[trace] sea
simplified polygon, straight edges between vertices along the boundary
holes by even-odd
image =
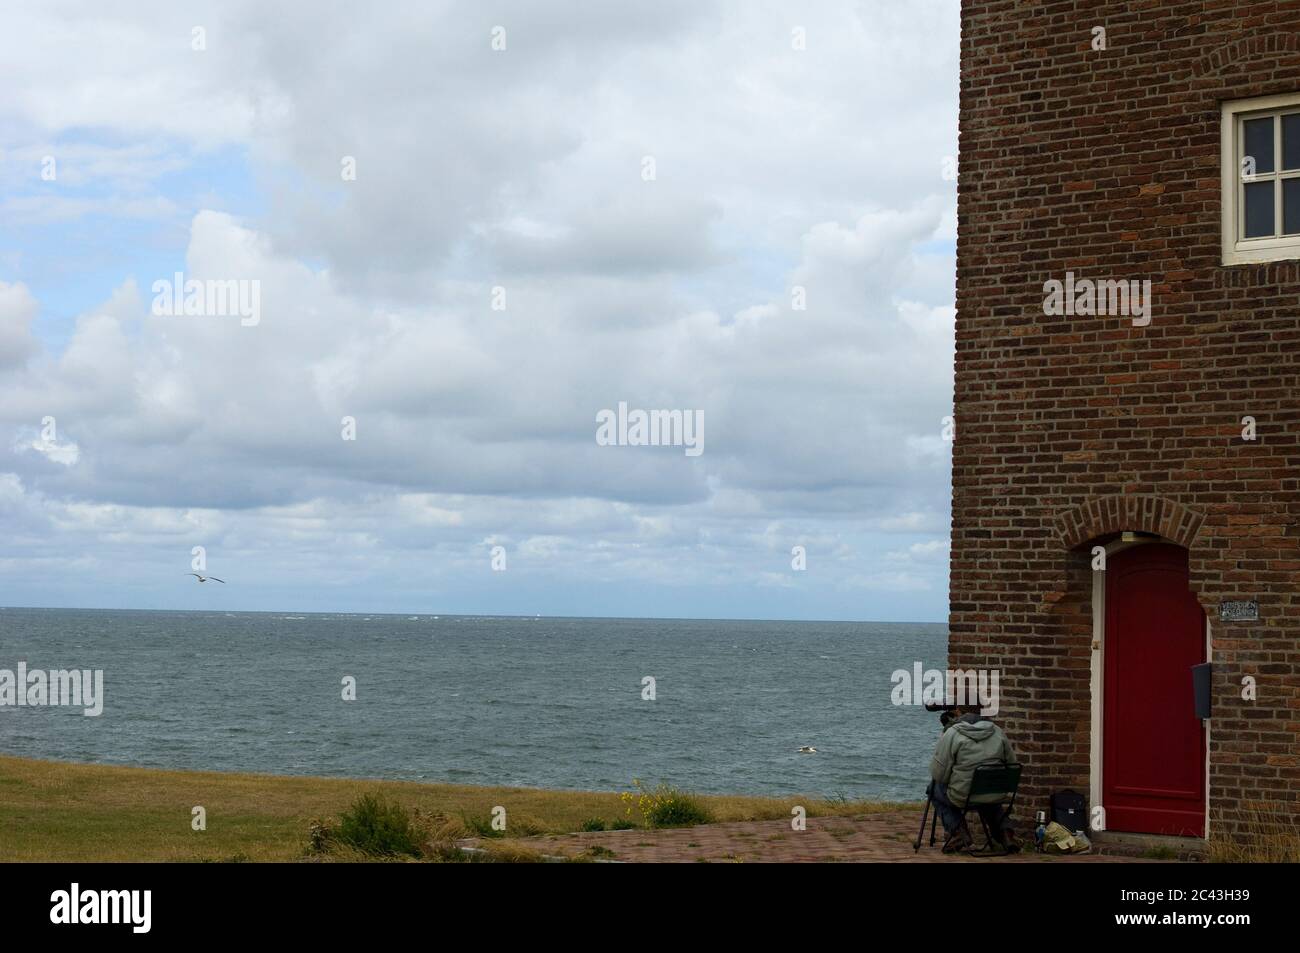
[[[0,608],[0,668],[103,670],[103,714],[88,718],[80,708],[0,706],[0,753],[30,758],[163,768],[597,790],[628,790],[635,779],[694,792],[901,800],[922,800],[938,724],[935,714],[890,702],[893,671],[945,667],[946,626],[931,624],[246,612],[140,611]]]

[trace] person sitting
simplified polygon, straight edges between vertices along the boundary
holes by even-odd
[[[930,793],[947,835],[943,848],[943,853],[955,853],[973,846],[973,840],[964,821],[964,814],[975,768],[986,763],[1015,763],[1014,751],[1004,732],[976,708],[957,708],[936,747],[931,764],[932,783]],[[1003,821],[1001,804],[977,805],[977,810],[997,842],[1010,852],[1018,852],[1019,844],[1008,820]]]

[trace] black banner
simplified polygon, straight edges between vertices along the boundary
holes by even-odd
[[[601,924],[651,929],[658,916],[700,916],[732,936],[765,931],[773,915],[786,916],[806,935],[839,934],[846,928],[866,937],[904,926],[919,939],[950,937],[962,920],[1044,930],[1043,938],[1134,932],[1178,937],[1194,931],[1228,939],[1260,927],[1277,929],[1291,921],[1285,871],[1262,865],[1080,863],[1062,859],[1044,863],[998,861],[844,865],[749,865],[762,869],[718,871],[717,865],[539,864],[446,864],[0,865],[6,938],[71,936],[131,942],[181,938],[330,940],[412,930],[437,935],[469,929],[492,931],[504,924],[545,924],[544,935],[586,936]]]

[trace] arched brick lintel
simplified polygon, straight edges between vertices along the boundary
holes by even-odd
[[[1066,549],[1071,550],[1099,537],[1125,531],[1139,531],[1157,534],[1190,550],[1204,520],[1204,515],[1168,498],[1152,495],[1117,495],[1094,498],[1057,514],[1055,518],[1056,529]]]
[[[1240,63],[1244,63],[1282,53],[1300,51],[1300,38],[1293,32],[1285,32],[1249,35],[1227,44],[1209,53],[1199,61],[1193,76],[1210,76],[1219,74]]]

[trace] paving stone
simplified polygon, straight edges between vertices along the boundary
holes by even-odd
[[[988,858],[941,854],[942,833],[933,848],[924,843],[919,853],[914,853],[912,845],[921,820],[919,812],[902,810],[846,817],[809,817],[806,831],[793,831],[788,820],[719,823],[679,829],[590,832],[516,839],[513,844],[549,855],[575,857],[597,846],[613,853],[600,855],[600,859],[639,863],[705,862],[718,863],[892,862],[1051,863],[1142,862],[1143,858],[1105,854],[1050,856],[1028,851],[1004,857]],[[462,844],[474,847],[478,842],[470,839]],[[1023,840],[1029,839],[1029,832],[1019,831]]]

